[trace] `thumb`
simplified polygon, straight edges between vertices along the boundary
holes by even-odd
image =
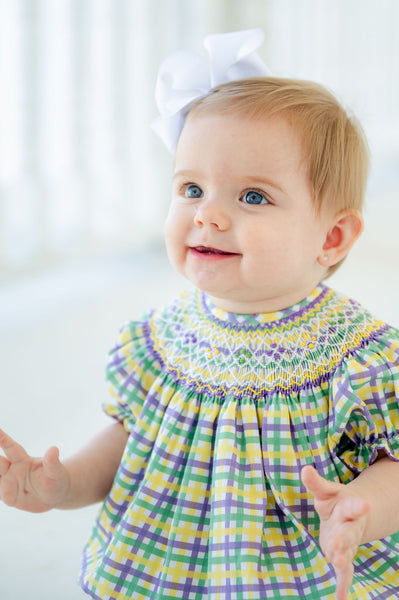
[[[55,446],[48,449],[44,455],[43,460],[43,466],[45,474],[51,479],[55,479],[59,477],[60,470],[61,466],[61,463],[59,459],[59,449]]]
[[[336,495],[341,484],[334,482],[328,480],[319,475],[314,467],[310,465],[306,465],[302,470],[301,475],[302,482],[309,492],[319,501],[324,501],[329,500]]]

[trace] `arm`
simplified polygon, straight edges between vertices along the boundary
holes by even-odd
[[[68,459],[63,463],[69,475],[69,489],[63,500],[58,504],[57,508],[66,509],[79,508],[103,500],[110,490],[124,451],[128,438],[128,434],[121,423],[115,423],[103,430],[75,455]]]
[[[34,458],[29,456],[24,449],[5,433],[0,430],[0,447],[5,452],[5,457],[0,457],[0,497],[7,505],[31,512],[42,512],[55,508],[78,508],[104,499],[110,489],[124,450],[128,436],[121,424],[113,424],[101,432],[84,448],[64,463],[60,462],[58,448],[52,447],[45,454],[43,458]]]
[[[354,480],[347,486],[354,495],[366,499],[370,505],[370,511],[367,516],[366,526],[360,544],[371,542],[395,533],[399,530],[399,513],[397,509],[399,501],[399,462],[396,462],[384,455],[384,458],[379,458],[375,463],[366,469]]]
[[[349,484],[345,485],[329,481],[319,476],[314,468],[309,465],[302,470],[302,481],[314,497],[316,510],[320,518],[320,545],[326,557],[334,566],[337,578],[337,600],[346,600],[352,582],[353,572],[352,562],[357,552],[359,545],[385,537],[399,530],[399,515],[397,509],[399,501],[399,464],[384,455]]]

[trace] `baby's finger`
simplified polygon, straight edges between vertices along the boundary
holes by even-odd
[[[349,521],[348,520],[336,529],[331,535],[326,546],[326,556],[334,565],[339,568],[345,565],[345,561],[351,561],[355,556],[362,537],[365,524],[364,519],[360,518]],[[345,559],[341,559],[342,555]]]
[[[21,446],[10,437],[4,431],[0,430],[0,446],[4,452],[7,458],[12,462],[19,462],[23,460],[28,456],[26,452],[22,446]]]
[[[361,498],[353,496],[348,498],[338,504],[337,511],[340,518],[344,521],[352,521],[357,519],[367,514],[371,510],[371,506],[369,502]]]
[[[60,471],[61,465],[59,458],[59,449],[56,447],[52,447],[48,449],[43,458],[43,467],[46,475],[51,479],[58,479]]]
[[[0,456],[0,477],[5,476],[8,471],[10,466],[10,462],[5,458]]]
[[[336,588],[336,594],[337,600],[347,600],[350,590],[352,584],[354,569],[352,562],[348,561],[345,567],[339,569],[335,567],[337,587]]]
[[[307,489],[317,500],[322,501],[329,500],[337,495],[340,485],[335,482],[332,482],[319,475],[315,468],[310,465],[306,465],[302,470],[301,475],[302,482]]]
[[[6,477],[1,480],[1,491],[0,498],[6,505],[11,506],[15,506],[18,492],[18,487],[16,481],[12,479]]]

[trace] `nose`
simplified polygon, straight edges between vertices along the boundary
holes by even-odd
[[[208,226],[216,228],[217,230],[224,231],[230,228],[231,222],[231,218],[227,206],[221,200],[208,198],[203,200],[197,207],[194,218],[194,224],[201,228]]]

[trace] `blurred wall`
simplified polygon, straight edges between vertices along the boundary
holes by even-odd
[[[168,53],[182,47],[200,50],[204,34],[260,26],[267,36],[260,53],[275,74],[314,79],[327,85],[361,118],[369,138],[374,160],[372,184],[378,191],[398,181],[399,81],[399,43],[396,30],[399,19],[399,2],[389,0],[245,0],[1,0],[0,7],[0,282],[34,268],[100,255],[155,242],[162,237],[162,225],[168,203],[171,159],[148,126],[156,114],[153,92],[158,64]]]
[[[103,373],[106,355],[122,322],[174,295],[184,284],[167,263],[162,245],[162,225],[169,199],[171,158],[148,128],[156,114],[153,93],[158,63],[171,51],[184,47],[200,50],[204,34],[261,26],[267,35],[261,54],[275,74],[317,79],[331,88],[362,118],[374,157],[366,211],[366,232],[345,264],[330,283],[360,300],[383,318],[399,327],[398,215],[399,165],[398,39],[399,3],[393,0],[167,0],[0,0],[0,426],[18,439],[33,455],[41,455],[49,445],[58,444],[66,457],[106,423],[100,408],[106,396]],[[0,506],[0,598],[8,600],[84,600],[76,584],[81,548],[88,535],[98,507],[33,516]]]

